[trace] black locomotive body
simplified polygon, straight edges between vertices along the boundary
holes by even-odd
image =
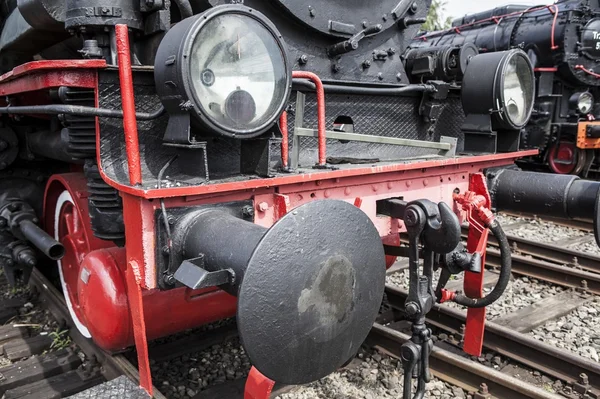
[[[412,376],[419,376],[417,397],[423,397],[428,378],[427,361],[432,343],[424,318],[437,300],[451,300],[468,307],[485,307],[499,298],[508,283],[511,264],[506,250],[503,255],[502,276],[494,291],[483,298],[483,258],[489,229],[502,240],[501,228],[489,209],[529,210],[531,199],[540,200],[553,216],[593,218],[600,225],[600,183],[584,184],[578,177],[524,174],[514,196],[515,160],[535,151],[518,151],[519,131],[528,123],[534,104],[534,69],[526,53],[518,49],[480,55],[474,46],[452,46],[439,65],[434,55],[407,59],[403,55],[427,16],[431,0],[0,0],[1,31],[0,40],[0,168],[0,264],[10,280],[26,281],[35,265],[56,278],[63,291],[74,329],[109,352],[136,345],[142,387],[152,393],[147,341],[235,316],[242,343],[253,365],[247,391],[260,390],[267,399],[274,382],[304,384],[326,376],[353,358],[366,338],[378,314],[384,293],[386,268],[408,253],[411,263],[411,288],[406,308],[413,325],[413,339],[407,343],[404,398],[411,398]],[[470,288],[474,298],[432,287],[434,259],[460,259],[441,266],[450,274],[475,272]],[[467,251],[460,243],[460,221],[468,217],[478,244]],[[465,351],[479,356],[483,331],[466,332]],[[556,37],[566,31],[565,22],[579,11],[558,5]],[[466,325],[483,325],[485,312],[472,313]],[[409,231],[409,251],[400,248],[400,233]],[[571,79],[590,74],[573,66]],[[552,87],[563,71],[550,74]],[[527,178],[541,183],[529,188]]]
[[[522,162],[525,167],[536,168],[547,165],[554,173],[588,175],[597,174],[600,139],[596,119],[600,117],[600,35],[600,3],[596,0],[562,0],[550,5],[533,6],[509,5],[456,19],[449,30],[419,34],[409,47],[418,51],[431,47],[461,46],[470,43],[475,45],[480,52],[503,51],[512,48],[521,48],[527,53],[535,67],[537,92],[534,111],[529,124],[523,129],[521,137],[521,148],[539,148],[540,155]]]

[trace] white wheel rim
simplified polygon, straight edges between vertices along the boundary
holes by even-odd
[[[61,260],[57,260],[61,284],[66,304],[73,322],[80,333],[87,338],[91,338],[91,335],[88,329],[77,316],[71,301],[68,288],[63,275]],[[60,195],[58,198],[54,214],[54,238],[58,241],[60,241],[59,233],[60,217],[61,211],[64,205],[68,203],[75,205],[71,194],[65,190]]]

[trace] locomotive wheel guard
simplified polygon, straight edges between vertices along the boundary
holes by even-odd
[[[69,192],[66,190],[60,194],[54,209],[54,238],[65,246],[65,255],[62,260],[57,261],[61,284],[67,307],[72,318],[77,328],[82,335],[87,338],[91,338],[91,335],[87,327],[82,320],[81,311],[77,290],[72,288],[77,286],[81,263],[86,254],[90,252],[90,248],[85,235],[84,230],[86,226],[90,227],[89,220],[84,221]]]
[[[559,174],[580,174],[584,167],[586,160],[586,155],[585,150],[578,149],[575,143],[571,142],[561,141],[560,143],[556,143],[549,148],[548,153],[548,164],[553,172]]]
[[[76,289],[69,289],[69,286],[76,287],[81,263],[86,255],[93,250],[115,246],[110,242],[100,240],[95,237],[91,228],[91,222],[89,218],[87,195],[87,181],[83,174],[73,173],[53,177],[49,182],[46,190],[44,204],[44,222],[46,231],[66,246],[65,257],[57,262],[61,285],[69,312],[79,332],[87,338],[91,338],[90,332],[82,321]]]

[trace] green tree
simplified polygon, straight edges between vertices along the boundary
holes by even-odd
[[[446,29],[451,27],[452,19],[451,17],[443,18],[443,14],[445,10],[445,7],[447,4],[446,0],[433,0],[428,14],[426,22],[423,24],[421,29],[425,31],[433,31]]]

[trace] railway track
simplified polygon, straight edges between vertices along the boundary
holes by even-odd
[[[430,370],[434,376],[444,381],[459,387],[475,395],[476,398],[520,399],[530,398],[539,399],[553,399],[558,397],[538,387],[526,384],[517,378],[509,376],[465,358],[436,344],[431,352],[430,363]],[[401,332],[396,329],[375,323],[366,343],[380,349],[385,353],[400,359],[400,347],[409,340],[410,336]]]
[[[504,357],[514,363],[565,383],[559,397],[578,398],[600,398],[600,363],[580,356],[533,338],[529,333],[535,329],[570,313],[600,295],[600,256],[575,251],[566,247],[573,244],[573,240],[566,240],[565,246],[528,240],[510,233],[526,223],[518,222],[504,226],[513,251],[513,274],[529,277],[571,289],[540,300],[515,312],[504,315],[486,324],[484,349]],[[458,353],[463,337],[466,319],[466,311],[443,305],[437,305],[427,316],[427,322],[437,333],[440,338],[432,355],[431,366],[434,375],[446,382],[456,385],[474,394],[478,398],[537,398],[558,396],[535,389],[520,380],[516,381],[509,375],[469,360]],[[402,328],[404,304],[408,294],[407,290],[394,285],[386,285],[386,297],[391,310],[380,319],[381,323],[390,325],[375,325],[369,342],[398,357],[397,347],[410,337],[396,330]],[[486,260],[487,269],[497,269],[500,265],[500,255],[497,242],[490,236]],[[560,224],[587,231],[594,230],[582,222]],[[494,273],[487,272],[486,285],[495,285]],[[451,281],[452,289],[461,288],[461,281]],[[578,242],[591,241],[593,237],[580,237]],[[407,265],[401,265],[395,271],[403,270]],[[469,231],[463,227],[463,238]],[[481,384],[485,384],[485,389],[481,389]]]
[[[486,323],[484,347],[510,359],[568,384],[572,390],[579,390],[591,395],[600,395],[600,364],[534,339],[526,334],[538,326],[565,314],[591,300],[590,296],[568,291],[542,303],[538,303],[495,321]],[[444,333],[445,343],[455,347],[460,347],[466,316],[465,312],[442,305],[436,305],[427,317],[427,323]],[[404,305],[408,292],[396,286],[386,285],[386,298],[395,315],[393,319],[402,318]],[[494,392],[494,395],[501,395],[501,392]],[[497,396],[509,398],[513,396]],[[585,383],[586,378],[589,382]]]
[[[547,222],[551,222],[555,224],[560,226],[567,227],[588,232],[594,232],[594,227],[592,223],[584,221],[572,219],[565,219],[557,218],[546,216],[541,217],[535,214],[515,213],[504,211],[502,213],[510,216],[536,220],[542,220]]]
[[[513,274],[534,278],[564,287],[584,290],[600,296],[600,256],[574,250],[568,247],[574,242],[554,243],[548,243],[529,240],[510,233],[522,224],[518,223],[509,224],[504,227],[512,250],[512,268]],[[498,268],[500,264],[500,253],[498,249],[498,244],[494,237],[489,236],[486,265],[492,268]],[[565,225],[585,231],[593,231],[593,227],[578,221],[563,221]],[[589,234],[580,238],[593,241],[593,236]],[[468,234],[468,228],[463,227],[463,238]],[[545,221],[550,221],[556,224],[553,220],[544,218]]]
[[[56,350],[52,350],[53,343],[59,338],[44,334],[27,333],[25,329],[8,324],[0,327],[0,346],[5,357],[13,363],[0,369],[0,395],[7,399],[51,399],[69,397],[75,399],[102,398],[101,393],[109,388],[129,399],[141,399],[149,397],[138,387],[139,377],[137,368],[122,355],[111,355],[98,348],[93,342],[80,334],[73,324],[62,294],[35,268],[30,279],[30,300],[37,308],[49,311],[60,326],[61,331],[67,331],[71,340],[85,356],[85,361],[70,346]],[[17,311],[10,307],[11,300],[0,302],[0,306],[4,312],[4,323],[11,314],[17,315]],[[155,398],[166,399],[159,391],[155,390]],[[13,304],[18,305],[20,300],[12,300]]]

